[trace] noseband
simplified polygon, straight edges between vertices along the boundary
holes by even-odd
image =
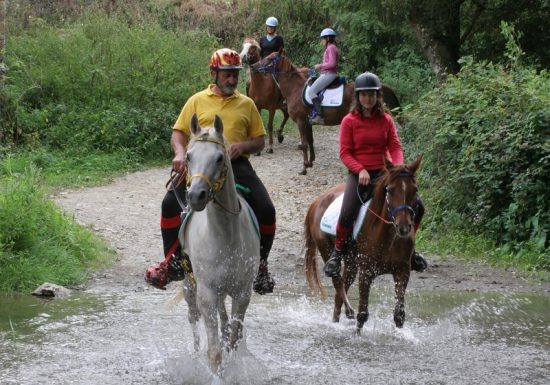
[[[199,178],[203,180],[207,183],[209,187],[208,196],[208,201],[213,200],[215,196],[223,187],[227,176],[228,168],[227,163],[224,158],[224,162],[221,170],[220,175],[217,179],[213,181],[208,177],[201,173],[196,173],[192,175],[187,175],[186,180],[187,189],[189,189],[191,183],[194,178]],[[190,147],[196,142],[211,142],[221,146],[225,148],[225,143],[218,139],[210,137],[206,134],[195,138],[194,137],[190,143]]]
[[[411,206],[406,204],[400,205],[394,208],[393,209],[389,197],[389,192],[387,186],[385,188],[386,194],[385,198],[388,210],[388,216],[392,224],[396,225],[396,221],[395,214],[402,210],[407,210],[411,215],[413,223],[414,221],[417,211]],[[411,173],[404,171],[398,174],[399,177],[414,177]],[[418,197],[415,202],[416,209],[418,207]]]

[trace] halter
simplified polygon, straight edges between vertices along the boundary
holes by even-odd
[[[240,211],[240,205],[238,211],[233,211],[229,209],[216,199],[217,194],[223,187],[227,178],[228,168],[227,163],[224,158],[224,162],[221,170],[220,175],[217,179],[213,181],[207,176],[201,173],[196,173],[191,176],[187,175],[186,180],[187,189],[189,189],[191,183],[194,178],[199,178],[203,180],[207,183],[209,187],[208,196],[208,201],[212,200],[221,207],[228,212],[232,214],[238,214]],[[189,146],[190,147],[196,142],[211,142],[221,146],[225,148],[226,146],[224,142],[218,139],[207,136],[209,134],[205,134],[201,136],[195,137],[190,141]]]

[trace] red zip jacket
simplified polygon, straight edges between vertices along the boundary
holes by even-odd
[[[354,111],[349,113],[343,118],[340,129],[340,158],[346,167],[355,174],[359,174],[362,169],[371,170],[379,170],[383,168],[383,158],[385,154],[388,154],[394,164],[402,164],[404,159],[401,143],[396,130],[394,122],[390,115],[386,113],[382,116],[362,117],[360,113]]]

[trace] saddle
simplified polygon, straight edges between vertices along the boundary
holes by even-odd
[[[330,83],[328,87],[321,91],[318,96],[321,100],[322,107],[334,108],[341,107],[343,103],[344,92],[347,80],[346,77],[338,76],[334,81]],[[303,101],[306,106],[313,107],[311,100],[308,94],[308,90],[313,82],[317,77],[313,77],[306,83],[303,90],[302,97]]]
[[[255,214],[250,206],[246,201],[246,197],[250,195],[251,191],[249,188],[239,184],[236,184],[236,188],[238,193],[244,200],[243,205],[244,209],[248,212],[251,218],[258,237],[260,236],[259,224]],[[193,210],[189,210],[182,219],[182,222],[178,234],[178,239],[180,243],[182,251],[187,255],[189,255],[185,242],[185,229],[188,224],[190,219],[194,213]]]
[[[335,199],[329,206],[324,213],[320,222],[320,227],[321,231],[332,236],[336,236],[336,228],[341,209],[342,204],[343,200],[343,193]],[[369,206],[371,202],[371,199],[364,204],[360,207],[359,214],[353,226],[352,237],[353,240],[356,240],[359,233],[362,227]]]

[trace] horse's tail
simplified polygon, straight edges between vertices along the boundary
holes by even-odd
[[[304,230],[305,242],[304,246],[305,252],[305,261],[306,277],[309,288],[314,292],[318,291],[323,298],[326,297],[326,293],[321,283],[318,273],[316,259],[318,248],[313,236],[312,231],[312,226],[314,226],[314,221],[313,219],[315,211],[314,207],[316,202],[313,202],[308,209],[304,223]]]

